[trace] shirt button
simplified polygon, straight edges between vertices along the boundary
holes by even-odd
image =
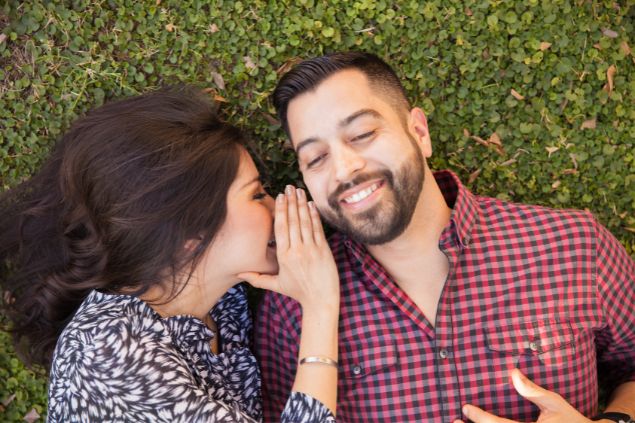
[[[355,365],[354,367],[353,365],[352,371],[354,375],[360,375],[362,373],[362,369],[361,366],[357,365]]]
[[[540,348],[538,343],[533,341],[531,343],[530,341],[529,348],[533,351],[539,351]]]
[[[439,352],[439,357],[443,359],[447,358],[449,354],[447,350],[445,349],[441,349]]]

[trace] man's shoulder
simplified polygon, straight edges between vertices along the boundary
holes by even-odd
[[[515,228],[522,231],[529,230],[535,230],[541,232],[547,231],[551,233],[564,232],[569,234],[578,233],[587,237],[595,237],[598,223],[592,213],[586,210],[572,209],[558,209],[540,205],[519,203],[494,198],[475,195],[479,210],[481,225],[490,229],[501,227]]]

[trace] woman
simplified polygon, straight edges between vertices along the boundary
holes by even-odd
[[[272,220],[274,202],[264,190],[242,133],[217,118],[214,105],[201,93],[186,89],[161,91],[106,104],[78,120],[56,146],[48,162],[34,177],[2,195],[0,202],[0,256],[4,269],[3,287],[12,294],[8,306],[18,346],[27,343],[27,357],[50,366],[48,421],[188,421],[261,421],[260,377],[257,364],[249,348],[250,320],[243,281],[296,298],[303,306],[303,335],[295,384],[281,421],[334,421],[337,369],[338,275],[315,209],[302,190],[289,187],[275,201],[275,229]]]

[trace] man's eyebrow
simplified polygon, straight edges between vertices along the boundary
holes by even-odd
[[[340,121],[338,127],[342,128],[350,124],[355,120],[361,117],[369,115],[370,116],[377,119],[383,119],[380,113],[375,110],[371,109],[362,109],[352,114]]]
[[[373,117],[377,119],[383,119],[380,113],[375,110],[371,109],[362,109],[357,111],[343,119],[337,124],[340,129],[350,125],[354,121],[359,118],[365,116],[369,116]],[[299,154],[300,150],[304,147],[318,141],[318,137],[310,137],[305,139],[298,143],[295,149],[296,154]]]

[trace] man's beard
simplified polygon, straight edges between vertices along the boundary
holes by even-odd
[[[383,244],[393,240],[403,233],[410,223],[423,186],[424,178],[424,163],[418,146],[414,144],[413,154],[394,174],[388,169],[359,175],[349,182],[341,185],[328,197],[328,203],[330,207],[328,210],[320,209],[320,213],[328,223],[360,243],[371,245]],[[384,199],[369,209],[355,214],[350,218],[345,217],[338,199],[341,193],[367,181],[382,178],[384,186],[380,188],[390,190],[391,198]]]

